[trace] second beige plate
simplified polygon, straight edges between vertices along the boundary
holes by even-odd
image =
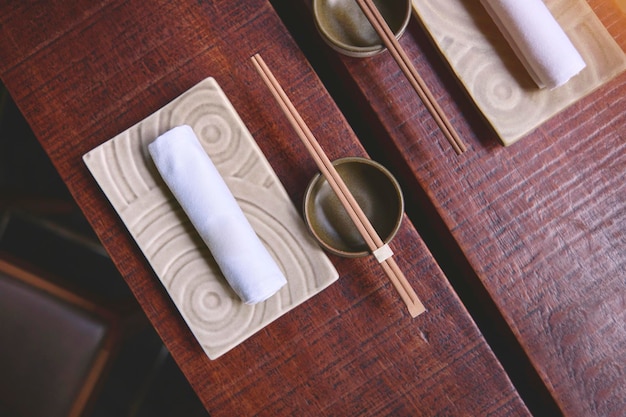
[[[588,94],[626,69],[626,56],[599,20],[585,0],[546,0],[545,3],[585,60],[587,67],[578,75],[559,88],[552,90],[538,89],[493,22],[478,0],[413,0],[414,13],[429,32],[433,40],[474,101],[496,132],[504,145],[510,145],[568,106]]]

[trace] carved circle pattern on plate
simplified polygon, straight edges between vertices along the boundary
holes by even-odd
[[[222,175],[239,171],[243,163],[248,160],[251,149],[242,143],[243,136],[241,130],[241,122],[237,118],[231,108],[227,107],[219,92],[211,89],[206,89],[193,92],[184,96],[172,109],[171,120],[171,125],[186,124],[191,125],[203,147],[216,166],[220,167]],[[227,161],[228,172],[223,172],[224,168],[221,164]]]
[[[215,359],[247,338],[267,324],[328,286],[338,278],[337,271],[308,234],[298,213],[251,135],[214,79],[208,78],[146,119],[85,155],[85,162],[133,236],[171,297],[190,329],[209,357]],[[255,230],[285,273],[288,283],[279,293],[262,303],[252,306],[243,304],[227,283],[211,254],[161,179],[148,154],[147,145],[160,134],[181,123],[191,125]]]
[[[254,307],[250,306],[243,306],[241,302],[230,289],[222,275],[210,277],[207,270],[202,268],[202,260],[197,258],[195,262],[188,262],[176,275],[170,284],[170,289],[185,307],[184,314],[190,325],[197,325],[201,332],[210,335],[214,335],[218,340],[226,342],[237,337],[238,333],[229,328],[230,323],[236,323],[242,333],[253,319]]]
[[[309,295],[309,291],[313,291],[316,279],[314,269],[306,255],[306,249],[300,243],[296,236],[275,217],[277,210],[269,211],[267,207],[248,200],[240,202],[250,220],[251,224],[290,282],[270,301],[277,302],[282,306],[292,306],[300,297]]]

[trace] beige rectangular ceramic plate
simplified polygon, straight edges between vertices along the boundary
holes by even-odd
[[[338,274],[327,257],[312,239],[278,178],[233,107],[214,79],[208,78],[144,120],[86,154],[84,158],[85,163],[143,252],[196,338],[211,359],[219,357],[277,318],[316,294],[338,279]],[[197,234],[162,180],[147,151],[147,145],[167,130],[183,123],[191,126],[240,205],[255,230],[283,270],[289,284],[268,300],[253,306],[243,304],[229,287],[207,248]]]
[[[582,72],[562,86],[553,90],[538,89],[481,4],[478,0],[412,0],[414,13],[429,33],[437,46],[480,110],[495,130],[504,145],[512,144],[557,113],[591,92],[626,69],[626,56],[584,0],[546,0],[545,3],[585,60],[587,66]]]

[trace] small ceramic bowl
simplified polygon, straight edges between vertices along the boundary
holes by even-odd
[[[400,226],[404,210],[404,199],[398,182],[388,170],[380,164],[369,159],[357,157],[349,157],[336,160],[333,164],[378,234],[385,244],[395,236]],[[365,256],[371,253],[363,238],[326,180],[321,174],[317,174],[310,182],[305,192],[303,208],[305,223],[315,238],[325,250],[340,256],[349,257]]]
[[[380,38],[365,16],[355,0],[313,0],[313,13],[316,26],[321,36],[332,48],[341,53],[353,57],[368,57],[382,52],[385,48]],[[376,6],[394,34],[398,39],[404,32],[410,19],[412,7],[411,0],[373,0]]]

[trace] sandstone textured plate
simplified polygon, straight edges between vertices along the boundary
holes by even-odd
[[[412,0],[414,13],[422,23],[480,110],[495,130],[504,145],[512,144],[536,128],[551,117],[607,82],[626,69],[626,56],[591,9],[585,0],[545,0],[546,5],[581,54],[587,65],[583,71],[562,86],[553,90],[538,89],[479,1],[475,0]]]
[[[213,360],[236,346],[274,320],[318,293],[338,279],[338,273],[320,247],[311,236],[275,173],[226,96],[213,78],[207,78],[158,111],[127,130],[84,155],[85,163],[143,252],[194,335],[208,356]],[[191,126],[232,192],[254,229],[284,272],[289,283],[267,301],[254,305],[245,305],[231,290],[208,250],[161,178],[147,151],[147,145],[167,130],[183,123]]]

